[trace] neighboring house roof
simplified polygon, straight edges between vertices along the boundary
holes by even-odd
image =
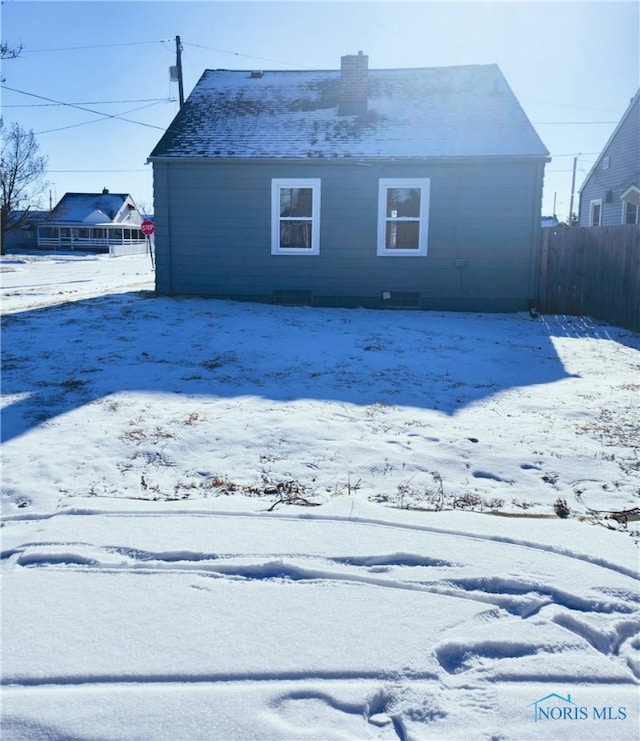
[[[105,190],[101,193],[66,193],[50,214],[48,221],[58,224],[85,224],[90,225],[126,222],[130,222],[131,211],[138,211],[130,195],[126,194],[113,194]],[[139,223],[138,217],[135,223]]]
[[[580,193],[589,181],[592,175],[597,169],[606,153],[619,131],[636,107],[640,107],[640,88],[631,100],[629,105],[604,147],[585,178],[583,183],[579,190]]]
[[[269,71],[257,73],[246,71],[206,70],[172,123],[151,154],[149,159],[186,157],[197,158],[363,158],[548,157],[548,153],[496,64],[458,67],[368,70],[368,107],[362,115],[339,115],[338,110],[341,71]]]
[[[50,212],[47,210],[36,210],[29,209],[25,210],[15,210],[10,213],[9,219],[9,223],[14,223],[23,219],[25,225],[37,222],[41,222],[47,219]]]

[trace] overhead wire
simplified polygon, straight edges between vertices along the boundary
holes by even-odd
[[[65,103],[61,102],[49,103],[27,104],[17,104],[3,105],[3,108],[19,108],[42,107],[52,107],[70,105],[95,105],[118,104],[127,103],[150,102],[175,102],[170,98],[147,98],[143,99],[110,100],[106,101],[82,101],[74,103]]]
[[[68,51],[85,50],[99,48],[107,48],[142,45],[162,44],[172,39],[160,39],[162,40],[149,41],[127,42],[108,44],[96,44],[71,47],[50,48],[40,49],[28,49],[22,48],[21,54],[40,53],[57,52]]]
[[[210,47],[204,45],[181,41],[183,46],[190,46],[220,53],[262,61],[267,61],[279,64],[283,64],[289,66],[301,69],[312,69],[304,65],[299,65],[286,61],[262,57],[239,52],[236,52],[218,48]]]
[[[561,103],[549,101],[544,101],[528,99],[522,99],[522,103],[527,104],[533,103],[537,105],[542,105],[560,107],[580,109],[585,110],[589,110],[607,113],[617,114],[618,111],[610,109],[606,109],[589,106],[585,106],[567,103]]]
[[[165,131],[165,127],[134,120],[126,118],[122,115],[112,114],[105,113],[79,105],[60,101],[37,94],[28,92],[0,84],[0,88],[6,90],[43,100],[90,113],[106,118],[120,120],[158,130]]]
[[[105,120],[104,118],[104,114],[101,114],[101,118],[91,120],[46,130],[35,132],[36,135],[40,135],[79,127],[86,125],[100,122]],[[155,106],[159,102],[154,102],[124,112],[114,117],[119,117]],[[127,120],[126,118],[121,120]]]
[[[112,119],[126,122],[161,131],[166,134],[171,131],[171,127],[160,126],[127,118],[125,116],[127,112],[120,114],[111,114],[105,113],[79,105],[56,100],[45,96],[20,90],[0,83],[0,89],[2,89],[43,100],[52,103],[57,104],[97,115],[104,119]],[[87,124],[97,122],[93,120],[39,132],[35,132],[39,134],[49,133],[67,128],[73,128]],[[244,142],[243,145],[246,149],[257,150],[255,146]],[[150,107],[157,104],[153,103],[148,106],[143,106],[135,110],[139,110]]]

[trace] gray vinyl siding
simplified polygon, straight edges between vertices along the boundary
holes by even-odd
[[[633,184],[640,185],[640,98],[636,98],[634,105],[613,136],[611,140],[601,154],[599,160],[582,187],[580,195],[579,226],[590,226],[590,205],[592,201],[602,200],[601,226],[610,226],[623,224],[621,195]],[[608,167],[605,169],[605,161],[608,156]]]
[[[404,164],[307,162],[154,162],[156,273],[156,286],[158,293],[198,295],[272,301],[274,291],[310,291],[315,305],[383,307],[382,291],[418,293],[421,308],[461,310],[519,310],[527,307],[536,290],[533,279],[539,234],[543,162],[539,160],[504,161],[479,161],[467,163]],[[430,178],[429,253],[424,257],[377,256],[378,190],[379,178]],[[271,179],[296,177],[321,178],[320,255],[271,255]]]

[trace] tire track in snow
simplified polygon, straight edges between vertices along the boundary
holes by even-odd
[[[80,550],[86,547],[87,553],[80,553],[70,544],[33,545],[0,554],[1,559],[13,558],[16,566],[26,568],[55,568],[85,571],[96,570],[106,573],[129,571],[151,575],[178,571],[212,577],[250,580],[278,580],[286,582],[339,581],[363,584],[369,586],[425,592],[487,603],[524,618],[537,614],[542,607],[554,604],[572,611],[588,613],[632,613],[635,608],[625,600],[595,597],[590,599],[535,581],[529,582],[497,576],[472,578],[441,578],[433,581],[400,578],[415,568],[453,568],[457,564],[414,554],[402,553],[364,557],[324,557],[299,554],[213,554],[176,551],[157,553],[119,546],[96,547],[78,544]],[[390,571],[394,566],[400,569],[400,577],[379,575],[384,568]],[[624,595],[630,601],[634,601],[634,594]],[[107,556],[101,559],[100,552]]]
[[[640,621],[630,617],[637,609],[638,596],[630,592],[619,591],[615,599],[598,595],[589,598],[543,583],[495,576],[474,578],[447,578],[442,572],[457,566],[451,562],[409,553],[381,554],[365,557],[325,557],[288,554],[285,558],[280,554],[227,554],[178,551],[155,553],[119,546],[96,547],[85,544],[49,544],[27,546],[2,554],[17,568],[48,568],[86,572],[97,571],[110,574],[128,572],[151,576],[180,572],[206,578],[252,581],[277,581],[284,584],[340,582],[384,589],[407,590],[478,602],[503,611],[508,615],[529,619],[545,608],[552,607],[559,611],[552,621],[586,641],[599,652],[606,655],[616,655],[622,642],[640,627]],[[604,630],[592,628],[575,616],[576,613],[626,617],[625,628]],[[429,570],[436,570],[436,577],[431,580],[427,578]],[[207,586],[192,584],[194,588],[207,590]],[[422,569],[418,578],[414,576],[415,569]],[[450,662],[445,658],[445,668]]]
[[[328,515],[317,512],[301,515],[284,515],[278,512],[225,512],[206,510],[173,510],[169,512],[129,511],[113,511],[90,508],[70,507],[55,513],[6,516],[5,522],[50,520],[54,518],[72,516],[97,516],[109,518],[133,518],[137,517],[150,518],[194,517],[266,519],[271,518],[285,521],[302,522],[311,520],[316,521],[349,524],[420,532],[452,537],[473,542],[498,543],[550,554],[583,562],[624,575],[640,582],[640,570],[630,568],[597,556],[582,553],[563,547],[499,535],[489,535],[403,522],[391,522],[381,519],[347,515]]]
[[[89,674],[72,676],[66,675],[53,675],[45,677],[8,677],[3,680],[3,690],[38,688],[75,687],[89,685],[108,685],[131,684],[141,685],[202,684],[265,683],[269,682],[324,681],[398,681],[439,681],[438,675],[432,672],[420,672],[412,671],[406,675],[395,672],[373,671],[302,671],[291,670],[284,672],[280,672],[198,673],[120,674]]]
[[[553,561],[536,580],[502,576],[497,563],[492,565],[493,574],[471,576],[459,571],[469,566],[438,554],[439,539],[429,539],[429,554],[408,551],[332,554],[282,553],[271,550],[258,553],[173,549],[153,551],[116,544],[98,546],[87,542],[49,541],[27,543],[0,553],[5,571],[13,569],[49,569],[89,573],[134,573],[151,577],[180,573],[194,577],[188,587],[208,591],[216,589],[207,579],[243,582],[276,581],[288,589],[295,589],[297,584],[343,583],[382,589],[404,590],[485,604],[488,608],[473,618],[497,625],[495,637],[470,628],[468,640],[445,640],[433,646],[433,655],[446,675],[462,675],[472,668],[499,676],[503,671],[497,666],[511,667],[512,661],[534,659],[579,649],[586,644],[601,656],[613,661],[618,671],[604,672],[602,681],[618,681],[621,667],[632,684],[640,678],[640,672],[629,643],[640,627],[637,611],[640,599],[632,584],[598,588],[596,580],[589,591],[572,592],[570,579],[565,586]],[[226,517],[260,517],[268,529],[270,523],[263,518],[302,524],[332,522],[424,532],[468,543],[499,543],[504,550],[503,563],[514,557],[513,550],[529,549],[530,544],[508,537],[485,536],[410,524],[331,516],[296,516],[268,513],[208,513],[224,523]],[[634,579],[638,576],[626,573],[626,569],[558,547],[534,544],[534,550],[554,558],[569,558]],[[570,642],[558,634],[548,643],[539,639],[538,629],[521,632],[514,620],[526,621],[536,617],[536,626],[554,625],[572,635]],[[149,675],[148,682],[236,681],[203,674],[192,680],[182,675],[158,675]],[[83,679],[81,684],[147,681],[127,674],[120,678],[103,675]],[[33,679],[36,684],[78,684],[78,677],[56,677]],[[140,513],[113,512],[100,514],[106,518],[139,517]],[[500,633],[503,624],[505,636],[513,625],[518,631],[513,641],[506,641]],[[502,678],[523,682],[520,668]],[[77,513],[62,512],[55,516],[73,518]],[[341,671],[326,677],[333,680],[345,676]],[[536,669],[526,679],[541,680]],[[479,550],[466,549],[477,558]],[[175,518],[177,512],[159,514]],[[423,678],[439,679],[431,672]],[[291,679],[289,672],[280,679]]]

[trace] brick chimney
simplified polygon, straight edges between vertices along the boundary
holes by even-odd
[[[338,115],[363,115],[367,110],[368,84],[368,56],[359,51],[357,55],[346,55],[341,57],[341,70]]]

